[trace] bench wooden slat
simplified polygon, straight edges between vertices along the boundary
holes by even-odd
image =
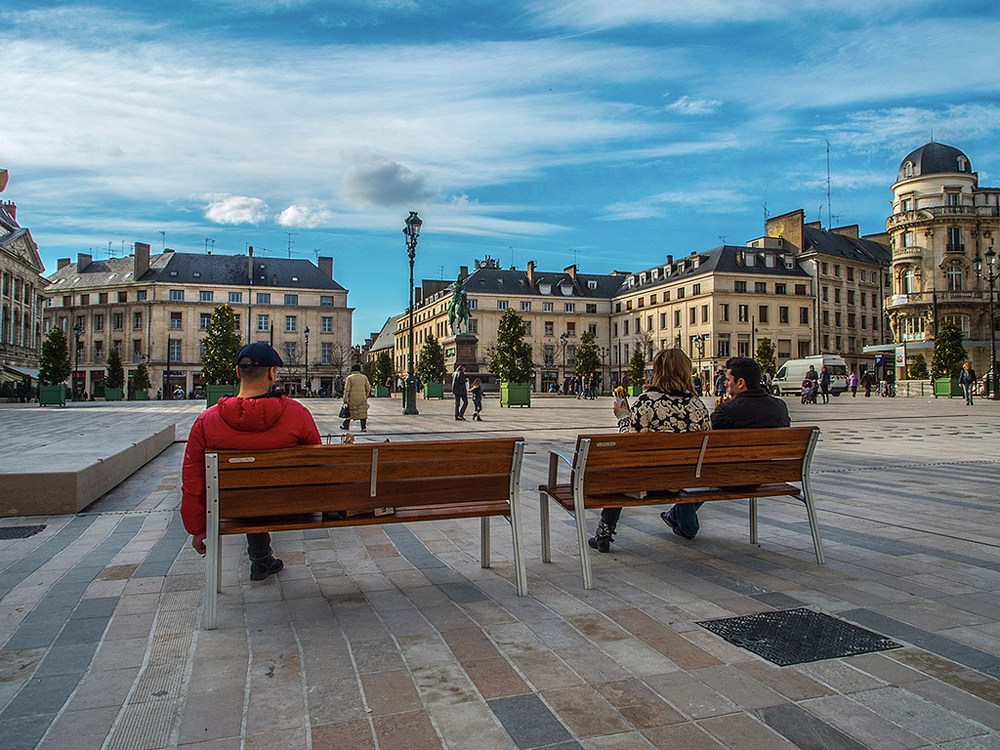
[[[671,504],[689,502],[702,502],[708,500],[737,499],[791,496],[800,495],[800,488],[790,483],[773,483],[760,485],[737,487],[690,489],[677,492],[659,491],[648,492],[645,497],[640,498],[622,493],[610,494],[587,498],[587,509],[598,510],[607,507],[623,507]],[[548,494],[567,510],[571,511],[575,508],[571,485],[558,485]]]
[[[789,461],[765,463],[743,461],[730,464],[704,465],[700,477],[696,476],[693,466],[679,467],[669,466],[663,467],[653,466],[629,467],[625,470],[603,470],[587,471],[584,482],[584,493],[587,498],[621,492],[661,490],[679,490],[691,487],[714,487],[800,481],[802,472],[802,459]]]

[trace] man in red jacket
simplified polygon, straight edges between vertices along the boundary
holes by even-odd
[[[206,554],[206,497],[205,450],[234,449],[268,449],[321,444],[319,432],[309,411],[299,403],[280,394],[274,387],[278,367],[284,365],[276,351],[265,343],[257,342],[243,347],[236,357],[236,370],[241,384],[237,397],[224,397],[214,406],[203,412],[195,421],[190,432],[184,457],[181,513],[185,528],[193,537],[192,546],[200,554]],[[283,569],[283,562],[273,556],[268,532],[247,534],[248,554],[251,561],[251,580],[258,581]]]

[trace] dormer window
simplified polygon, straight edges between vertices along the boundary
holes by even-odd
[[[960,172],[965,172],[969,171],[969,165],[967,160],[964,156],[960,156],[957,158],[958,170]]]
[[[914,176],[914,165],[911,161],[906,161],[903,166],[903,171],[904,177],[910,178]]]
[[[589,280],[588,283],[588,288],[592,290],[596,290],[598,287],[598,282],[595,280]]]
[[[749,252],[744,254],[745,264],[746,267],[753,267],[755,264],[755,253]]]

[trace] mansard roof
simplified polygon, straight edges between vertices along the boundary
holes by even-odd
[[[855,238],[845,235],[808,226],[803,227],[804,244],[803,253],[812,251],[825,255],[829,255],[845,259],[885,266],[889,265],[891,261],[891,250],[881,243],[870,240]]]
[[[576,273],[575,277],[565,272],[533,271],[530,281],[527,271],[516,269],[511,270],[482,266],[477,268],[463,281],[467,294],[513,295],[575,298],[609,299],[616,294],[625,277],[620,274],[604,275]],[[442,294],[449,294],[446,289]]]

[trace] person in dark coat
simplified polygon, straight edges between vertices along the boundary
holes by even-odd
[[[468,378],[465,372],[465,365],[459,365],[454,374],[452,390],[455,400],[455,421],[466,421],[464,415],[468,406]]]
[[[860,382],[865,391],[865,397],[870,397],[874,381],[871,371],[866,371],[862,374]]]
[[[784,401],[768,394],[761,386],[761,369],[755,361],[747,357],[733,357],[726,362],[726,384],[730,399],[722,402],[711,414],[712,429],[739,429],[789,427],[790,421],[787,406]],[[661,512],[661,519],[678,535],[687,539],[694,539],[700,527],[696,512],[703,503],[680,503],[673,506],[670,511]]]
[[[959,378],[959,382],[963,389],[967,405],[973,405],[973,393],[977,378],[976,372],[972,367],[971,362],[966,361],[963,366]]]
[[[819,382],[820,390],[824,404],[828,404],[832,378],[830,372],[826,366],[823,366],[819,376]]]

